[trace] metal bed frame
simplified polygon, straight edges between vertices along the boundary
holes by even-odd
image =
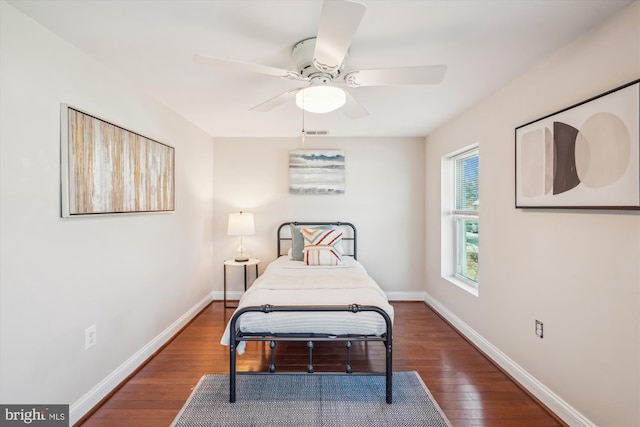
[[[240,374],[274,374],[276,370],[274,353],[277,342],[306,342],[309,350],[309,363],[307,367],[307,374],[314,374],[313,359],[314,342],[345,342],[347,353],[345,372],[351,375],[372,375],[385,376],[386,384],[386,403],[392,404],[392,322],[389,316],[382,308],[375,306],[353,304],[346,306],[273,306],[268,305],[246,307],[236,310],[230,321],[230,362],[229,403],[236,402],[236,377]],[[240,331],[235,326],[242,315],[249,312],[261,312],[267,315],[274,312],[351,312],[355,314],[362,312],[376,312],[386,321],[386,332],[381,335],[336,335],[312,333],[249,333]],[[386,368],[384,372],[353,372],[350,362],[350,350],[353,342],[371,342],[369,341],[382,342],[385,346]],[[237,355],[237,344],[242,341],[254,341],[269,342],[271,350],[271,362],[268,372],[237,371],[236,359]],[[341,239],[350,242],[351,246],[346,255],[357,257],[357,250],[356,228],[353,224],[344,222],[287,222],[280,225],[277,232],[277,245],[278,257],[282,255],[282,242],[293,240],[282,231],[291,225],[314,226],[337,226],[348,227],[351,231],[350,235]],[[323,375],[341,374],[337,373],[323,373]]]

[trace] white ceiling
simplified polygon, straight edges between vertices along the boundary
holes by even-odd
[[[132,80],[146,92],[215,137],[283,137],[300,135],[302,112],[291,102],[268,112],[250,112],[250,108],[289,89],[300,87],[303,83],[265,75],[220,69],[193,62],[194,53],[293,70],[290,50],[296,42],[315,35],[322,8],[321,0],[7,0],[14,6],[103,64]],[[633,0],[362,0],[367,9],[351,47],[345,70],[447,64],[448,72],[440,85],[417,86],[364,87],[351,89],[351,93],[371,114],[366,118],[348,119],[339,110],[328,114],[305,114],[306,130],[328,130],[332,136],[424,136],[518,76],[538,61],[613,15]]]

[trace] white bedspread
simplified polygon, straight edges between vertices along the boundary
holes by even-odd
[[[269,304],[273,306],[300,305],[348,305],[353,304],[377,306],[386,311],[392,320],[394,312],[384,292],[367,273],[362,264],[350,257],[343,257],[344,265],[332,267],[314,266],[306,266],[303,262],[290,260],[287,256],[282,256],[270,264],[261,276],[257,278],[240,300],[239,308]],[[381,315],[375,312],[362,312],[358,313],[344,312],[292,312],[281,313],[243,313],[236,326],[245,332],[288,333],[314,333],[336,335],[350,334],[367,335],[380,335],[386,332],[386,324]],[[229,323],[220,342],[224,345],[229,345]],[[242,354],[244,346],[238,346],[238,352]]]

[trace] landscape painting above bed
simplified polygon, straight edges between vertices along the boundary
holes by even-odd
[[[343,150],[294,150],[289,152],[289,189],[291,194],[308,194],[312,195],[325,194],[344,194],[345,188],[345,158]]]

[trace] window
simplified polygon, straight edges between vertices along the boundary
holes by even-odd
[[[442,276],[477,295],[477,288],[479,280],[479,148],[475,145],[444,157],[443,162],[442,234]]]
[[[479,158],[478,151],[473,150],[454,157],[455,179],[455,205],[452,212],[455,223],[456,243],[456,274],[460,279],[469,280],[477,284],[478,280],[478,260],[479,226],[478,212],[479,204]]]

